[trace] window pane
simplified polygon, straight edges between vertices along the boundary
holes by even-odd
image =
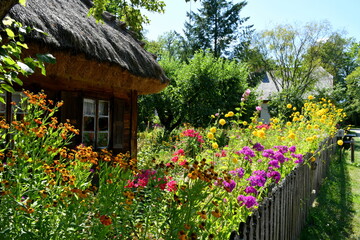
[[[109,114],[109,102],[107,101],[99,101],[99,115],[106,116],[110,115]]]
[[[99,129],[97,130],[101,131],[105,131],[109,130],[108,126],[109,124],[108,117],[100,117],[99,120]]]
[[[83,130],[86,131],[95,131],[95,118],[90,116],[84,116],[83,125]]]
[[[95,100],[89,99],[84,99],[84,115],[89,115],[94,116],[95,114],[95,109],[96,105],[95,104]]]
[[[95,133],[93,132],[85,132],[83,133],[83,137],[82,141],[84,145],[89,146],[94,146],[95,138]]]
[[[98,141],[97,146],[100,148],[107,147],[108,145],[108,134],[109,136],[108,132],[100,132],[98,135],[98,139],[97,139]]]

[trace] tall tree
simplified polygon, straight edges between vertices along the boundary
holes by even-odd
[[[202,3],[202,8],[198,9],[199,13],[192,12],[188,12],[187,15],[189,19],[185,24],[184,32],[186,37],[190,53],[193,54],[198,50],[205,50],[210,49],[215,57],[228,56],[231,52],[233,46],[240,44],[244,40],[245,36],[251,32],[251,26],[248,26],[241,29],[241,25],[245,23],[250,17],[240,18],[240,10],[248,4],[244,1],[234,4],[230,1],[224,0],[205,0],[200,3]]]
[[[290,25],[277,25],[274,29],[262,32],[262,37],[258,45],[267,60],[264,63],[264,69],[268,71],[274,81],[275,84],[278,91],[289,91],[297,93],[303,93],[309,90],[311,90],[317,80],[316,71],[320,66],[319,53],[321,47],[320,42],[329,37],[330,33],[330,27],[328,23],[324,22],[325,23],[311,23],[301,27],[297,27]]]

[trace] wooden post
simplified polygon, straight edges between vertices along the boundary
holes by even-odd
[[[131,154],[131,158],[136,158],[137,156],[137,116],[138,112],[137,103],[138,94],[137,91],[133,90],[131,92],[131,137],[130,144]]]

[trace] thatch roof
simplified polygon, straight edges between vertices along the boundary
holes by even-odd
[[[9,13],[10,17],[29,26],[33,26],[47,33],[47,36],[39,33],[33,33],[27,40],[38,45],[38,50],[48,49],[51,53],[56,52],[60,60],[72,62],[70,63],[56,63],[63,64],[61,68],[70,68],[74,65],[80,64],[75,71],[88,71],[86,63],[78,63],[87,60],[91,60],[103,64],[107,64],[107,70],[101,71],[101,65],[96,71],[92,70],[93,75],[97,72],[101,72],[98,80],[102,78],[110,80],[122,80],[125,76],[124,71],[128,73],[125,81],[134,81],[117,84],[115,82],[113,88],[121,87],[130,88],[137,90],[141,93],[150,93],[159,91],[165,87],[168,81],[163,71],[156,61],[153,55],[144,50],[141,43],[134,38],[130,31],[126,30],[122,22],[115,20],[115,17],[107,13],[104,14],[104,23],[97,23],[93,17],[88,17],[88,12],[91,5],[90,0],[26,0],[26,8],[18,4],[11,9]],[[71,56],[78,56],[81,55],[85,56],[81,60],[77,59],[71,59]],[[88,76],[79,74],[79,78]],[[58,66],[58,69],[54,68],[58,73],[60,70]],[[63,71],[69,73],[72,69]]]

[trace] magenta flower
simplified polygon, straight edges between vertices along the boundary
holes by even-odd
[[[232,192],[233,190],[236,186],[236,182],[233,180],[228,181],[230,182],[224,181],[223,180],[222,184],[227,192]]]
[[[266,172],[263,170],[257,170],[259,171],[254,171],[252,176],[251,176],[247,179],[250,183],[251,186],[257,186],[261,187],[265,185],[266,181]]]
[[[259,151],[263,151],[264,150],[264,146],[259,143],[255,143],[253,147],[254,150]]]
[[[244,175],[245,170],[242,168],[238,168],[235,170],[229,171],[229,175],[230,174],[234,176],[238,176],[236,177],[242,178]]]
[[[256,106],[256,111],[261,111],[263,109],[259,106]]]
[[[277,160],[271,160],[271,162],[270,160],[268,164],[274,167],[275,168],[280,168],[279,161]]]
[[[168,181],[170,182],[166,183],[166,190],[170,192],[176,191],[177,189],[177,185],[176,181],[172,180],[173,181]]]
[[[293,162],[296,163],[302,163],[303,161],[303,156],[304,155],[300,154],[291,153],[291,155],[294,159],[295,158],[297,159]]]
[[[253,196],[249,196],[239,195],[237,198],[238,201],[240,205],[241,206],[245,205],[248,209],[249,208],[259,205],[258,204],[255,197]]]
[[[256,189],[254,187],[250,186],[246,187],[246,189],[244,191],[249,194],[252,193],[258,194],[256,193],[258,193]]]
[[[289,151],[293,153],[296,151],[296,146],[291,146],[290,148],[289,146]]]
[[[281,174],[277,171],[272,171],[267,173],[267,177],[270,178],[274,179],[277,184],[279,182],[281,178]]]

